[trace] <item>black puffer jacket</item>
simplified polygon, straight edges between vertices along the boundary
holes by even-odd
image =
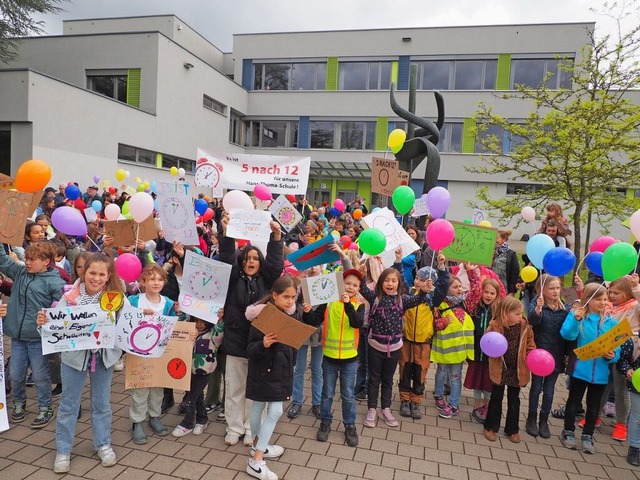
[[[564,372],[565,356],[567,349],[567,342],[560,334],[560,330],[570,310],[569,306],[565,305],[564,309],[553,310],[546,305],[543,306],[541,315],[537,315],[535,311],[538,295],[531,300],[528,316],[529,323],[533,327],[535,347],[543,349],[549,352],[553,355],[555,362],[555,372]]]
[[[268,243],[265,261],[261,266],[258,274],[251,278],[245,275],[237,261],[235,247],[235,239],[221,236],[219,242],[219,260],[232,266],[223,318],[225,331],[221,350],[228,355],[247,358],[247,347],[249,336],[250,324],[245,315],[246,308],[270,292],[273,283],[282,273],[284,268],[283,241],[276,241],[272,240]]]

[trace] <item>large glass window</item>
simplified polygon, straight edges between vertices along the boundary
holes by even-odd
[[[511,87],[514,88],[518,85],[523,85],[527,87],[534,88],[539,86],[549,74],[549,76],[546,81],[546,87],[550,89],[567,89],[571,88],[571,73],[564,70],[559,66],[564,62],[572,62],[572,60],[544,59],[513,59],[511,66]]]
[[[297,132],[298,122],[285,120],[265,120],[263,121],[250,121],[250,139],[249,146],[271,148],[279,147],[286,148],[297,148]]]
[[[154,166],[156,165],[156,159],[159,153],[162,159],[162,168],[168,169],[174,166],[178,168],[184,168],[186,172],[194,173],[196,164],[195,160],[187,159],[142,148],[122,144],[118,144],[118,159],[120,160]]]
[[[335,129],[334,122],[318,121],[312,121],[310,124],[311,137],[310,142],[310,148],[327,149],[334,149],[334,131]]]
[[[302,62],[289,62],[285,63],[276,63],[254,64],[254,90],[324,90],[326,82],[326,63]]]
[[[266,64],[264,68],[264,90],[289,90],[290,76],[291,64]]]
[[[126,103],[127,97],[127,71],[126,70],[119,72],[112,72],[108,73],[98,72],[87,72],[87,88],[95,92],[114,99],[124,103]]]
[[[493,150],[482,144],[487,142],[492,146],[497,147],[502,153],[503,145],[504,130],[500,127],[496,125],[488,125],[482,130],[484,131],[478,133],[478,138],[475,144],[475,153],[494,153]]]
[[[339,62],[338,85],[339,90],[385,90],[389,88],[391,77],[391,62]]]
[[[245,135],[247,127],[246,126],[242,116],[237,112],[235,110],[231,110],[229,128],[229,142],[239,145],[245,145]]]
[[[497,60],[430,60],[416,62],[418,69],[418,88],[425,90],[472,90],[495,89]]]
[[[450,74],[452,63],[451,61],[431,61],[422,63],[422,82],[419,84],[421,89],[426,90],[449,90]]]

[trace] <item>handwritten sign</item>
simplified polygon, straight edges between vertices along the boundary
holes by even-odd
[[[226,232],[228,237],[253,241],[263,241],[265,237],[269,235],[270,229],[271,214],[267,211],[246,210],[236,209],[231,209],[229,213],[229,220]]]
[[[178,318],[177,316],[166,316],[158,314],[145,315],[142,309],[137,308],[126,302],[121,311],[116,327],[116,333],[115,346],[130,354],[153,358],[161,357],[167,345]]]
[[[111,181],[107,180],[101,180],[98,184],[97,186],[102,189],[105,190],[112,186]]]
[[[125,389],[160,387],[171,388],[188,391],[190,387],[192,363],[193,347],[196,336],[195,324],[191,322],[177,322],[174,328],[169,341],[162,356],[158,358],[148,358],[127,354],[125,365]]]
[[[196,254],[186,249],[183,273],[183,280],[179,298],[180,307],[182,311],[211,323],[218,323],[218,311],[223,308],[226,299],[232,266]]]
[[[371,175],[372,192],[378,193],[382,195],[391,196],[396,187],[403,185],[408,185],[410,176],[409,172],[400,170],[397,160],[374,157],[372,159],[372,171]]]
[[[614,350],[624,343],[627,339],[632,338],[633,334],[631,327],[627,320],[621,321],[613,328],[593,341],[581,347],[574,349],[574,352],[578,358],[583,361],[601,357],[606,353]]]
[[[252,325],[266,335],[270,333],[276,333],[279,342],[294,348],[299,349],[303,342],[309,338],[317,329],[317,327],[307,325],[295,319],[284,313],[272,304],[267,303],[259,315],[253,320]]]
[[[24,193],[10,190],[0,189],[0,241],[9,245],[22,246],[24,239],[24,233],[27,221],[36,210],[43,195],[42,191],[31,193]]]
[[[277,222],[279,223],[286,232],[290,232],[303,218],[302,216],[286,197],[285,195],[279,195],[271,204],[268,209]]]
[[[455,231],[455,237],[453,241],[443,252],[447,259],[492,267],[498,229],[486,227],[451,221]]]
[[[165,234],[165,239],[170,242],[177,241],[186,245],[199,245],[195,221],[194,210],[190,194],[190,184],[181,182],[157,182],[157,192],[160,216]]]
[[[419,245],[414,241],[402,227],[391,210],[385,207],[364,217],[362,222],[366,228],[375,228],[379,230],[386,236],[387,242],[385,252],[393,251],[400,245],[402,249],[402,257],[407,256],[413,252],[420,249]]]
[[[110,221],[105,221],[104,224],[105,233],[114,238],[114,244],[120,246],[132,245],[136,243],[136,238],[143,241],[154,240],[157,236],[157,230],[154,218],[151,216],[139,224],[130,219]]]
[[[108,312],[102,310],[98,304],[80,306],[43,309],[48,322],[41,328],[42,336],[42,350],[44,355],[57,352],[109,348],[113,348],[115,343],[115,325],[109,317]]]
[[[9,426],[7,408],[5,384],[6,383],[4,365],[5,365],[4,350],[3,323],[0,318],[0,432],[8,430]]]
[[[344,285],[342,273],[337,274],[334,272],[331,273],[302,279],[301,285],[304,301],[312,306],[323,304],[340,300],[341,296],[344,292]]]
[[[416,199],[414,203],[413,209],[410,216],[416,218],[429,215],[429,211],[426,197],[422,197]]]
[[[299,271],[304,270],[314,266],[333,262],[339,260],[340,258],[338,254],[328,248],[335,243],[332,236],[327,236],[310,244],[303,248],[288,255],[287,259],[293,263]]]

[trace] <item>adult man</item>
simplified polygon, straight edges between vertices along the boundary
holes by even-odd
[[[558,227],[554,220],[548,220],[545,231],[545,234],[552,238],[554,242],[556,247],[567,247],[567,243],[565,237],[558,235]]]
[[[83,196],[83,199],[86,204],[89,205],[95,200],[101,200],[101,198],[98,194],[99,190],[97,186],[93,185],[92,185],[88,187],[87,188],[86,192]]]

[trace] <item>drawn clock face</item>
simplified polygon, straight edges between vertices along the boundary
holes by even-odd
[[[130,335],[130,342],[133,349],[140,353],[146,354],[156,347],[160,341],[161,337],[162,329],[160,325],[149,323],[142,323],[133,330]]]
[[[290,226],[295,223],[296,217],[291,208],[286,207],[281,209],[278,213],[278,220],[282,225],[286,226]]]
[[[197,167],[195,175],[195,184],[198,186],[203,186],[216,188],[218,186],[220,179],[220,173],[217,168],[213,165],[209,164],[202,164]]]
[[[463,229],[459,232],[457,232],[454,240],[451,246],[455,251],[458,255],[470,253],[476,248],[476,239],[474,235],[470,232]]]
[[[25,209],[22,201],[16,196],[9,196],[6,200],[0,207],[0,229],[6,238],[12,237],[21,233],[20,222],[13,221],[15,218],[24,216]]]
[[[397,221],[393,221],[385,217],[379,216],[374,219],[372,227],[377,229],[381,231],[387,238],[394,235],[399,225]]]
[[[336,285],[331,281],[325,278],[321,278],[315,280],[311,285],[310,289],[313,296],[319,300],[327,300],[333,297],[336,292]]]
[[[191,289],[199,299],[210,300],[214,299],[219,295],[221,288],[219,281],[210,274],[205,272],[195,272],[190,276],[188,280]]]
[[[169,196],[161,203],[161,209],[163,213],[162,217],[163,221],[169,223],[173,229],[178,230],[184,228],[188,222],[189,210],[179,197]]]
[[[173,358],[168,362],[167,367],[167,371],[170,376],[175,379],[181,379],[185,377],[187,373],[187,367],[185,363],[182,359],[178,358]]]

